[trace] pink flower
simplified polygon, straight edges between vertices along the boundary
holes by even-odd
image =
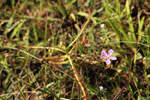
[[[100,58],[105,60],[105,61],[107,65],[111,64],[111,60],[117,60],[117,58],[116,57],[112,57],[112,55],[114,51],[115,50],[111,49],[108,51],[108,55],[107,52],[104,50],[102,50]]]

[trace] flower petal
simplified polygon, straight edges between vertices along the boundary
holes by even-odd
[[[107,57],[107,52],[104,50],[102,50],[100,58],[102,59],[106,59]]]
[[[113,54],[114,50],[112,49],[111,48],[108,52],[108,56],[111,56]]]
[[[110,59],[107,59],[106,62],[107,65],[111,64],[111,63]]]
[[[115,57],[110,57],[111,60],[117,60],[117,58]]]

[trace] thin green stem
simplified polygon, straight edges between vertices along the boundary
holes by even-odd
[[[71,47],[79,38],[85,29],[90,20],[91,16],[91,14],[89,14],[87,21],[86,21],[81,30],[77,36],[74,40],[74,41],[71,42],[67,48]]]

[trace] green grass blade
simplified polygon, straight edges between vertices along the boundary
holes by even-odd
[[[11,39],[15,37],[16,36],[19,36],[20,32],[20,30],[25,21],[21,21],[14,30],[10,37]],[[18,38],[19,38],[20,37],[18,37]]]

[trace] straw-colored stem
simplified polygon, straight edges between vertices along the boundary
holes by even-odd
[[[70,56],[68,56],[68,59],[72,67],[72,69],[74,73],[74,75],[80,87],[83,94],[83,100],[87,100],[87,94],[84,86],[81,80],[82,80],[78,72],[73,63],[72,58],[71,60]]]
[[[69,44],[68,48],[72,46],[78,39],[81,35],[85,29],[90,20],[91,15],[90,12],[87,20],[83,26],[81,30],[75,39]]]

